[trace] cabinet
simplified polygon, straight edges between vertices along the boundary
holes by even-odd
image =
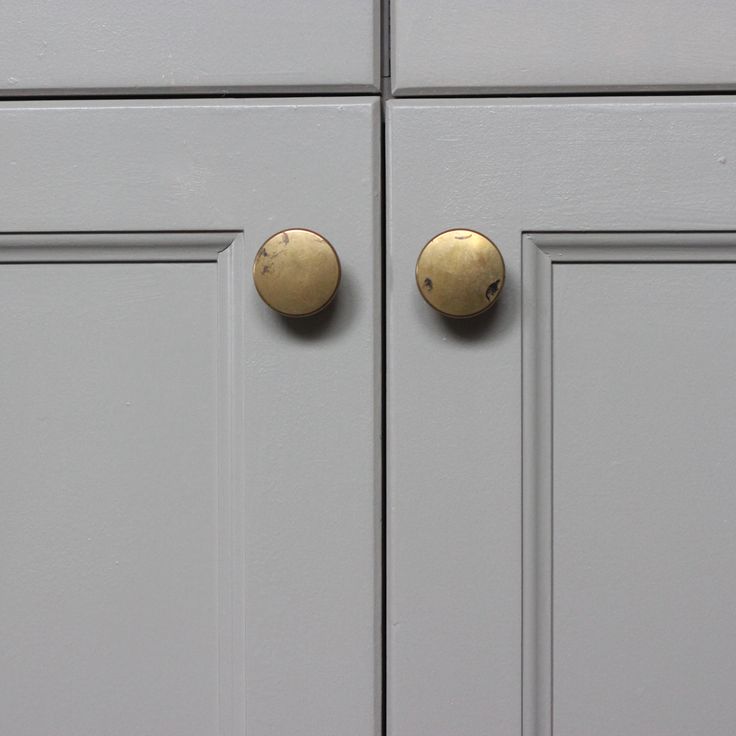
[[[729,0],[711,0],[705,5],[679,0],[618,0],[567,0],[563,2],[488,0],[391,0],[392,88],[398,96],[487,94],[554,93],[575,91],[615,93],[622,90],[694,90],[733,89],[736,85],[736,51],[730,37],[736,21],[736,6]]]
[[[271,0],[266,4],[253,0],[124,0],[76,0],[60,3],[37,0],[6,0],[0,7],[0,88],[4,97],[10,95],[184,94],[296,92],[374,92],[380,87],[380,0]]]
[[[397,100],[388,104],[387,489],[387,703],[389,735],[448,734],[731,734],[736,723],[735,652],[736,468],[730,448],[736,427],[734,313],[736,102],[727,97],[510,100]],[[421,246],[439,231],[458,226],[484,232],[501,248],[506,265],[506,287],[494,309],[473,321],[450,321],[427,308],[414,284],[414,266]]]
[[[381,79],[389,5],[378,0],[141,2],[8,0],[0,9],[0,544],[0,734],[12,736],[378,736],[731,736],[736,730],[736,509],[732,437],[736,432],[736,167],[736,52],[730,38],[736,7],[725,0],[698,5],[677,0],[643,3],[391,0],[391,79]],[[480,246],[496,274],[463,307],[474,318],[456,321],[436,312],[440,283],[416,271],[424,244],[456,227]],[[300,288],[281,293],[269,275],[286,259],[272,245],[297,228],[301,246],[320,235],[321,292],[306,287],[302,260],[289,272]]]
[[[0,647],[0,732],[14,736],[106,734],[375,734],[380,711],[380,312],[380,109],[375,99],[333,98],[292,100],[5,102],[0,107],[0,153],[4,179],[0,194],[0,467],[0,618],[4,633]],[[258,248],[275,230],[295,225],[313,228],[332,240],[342,260],[343,280],[337,305],[310,322],[291,322],[270,311],[257,296],[248,270]]]

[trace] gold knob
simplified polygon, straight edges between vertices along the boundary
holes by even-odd
[[[441,233],[428,242],[419,255],[416,267],[416,280],[418,288],[424,299],[435,309],[446,316],[456,318],[472,317],[489,309],[500,295],[505,279],[505,266],[500,252],[493,242],[478,232],[465,229],[454,229]]]
[[[283,315],[291,317],[303,317],[312,315],[322,310],[333,300],[340,281],[341,273],[340,261],[332,245],[322,236],[315,232],[304,229],[288,229],[273,235],[258,249],[253,266],[253,278],[258,293],[267,305]]]

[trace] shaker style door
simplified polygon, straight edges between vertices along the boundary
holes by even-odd
[[[422,95],[586,91],[717,89],[736,88],[736,48],[732,41],[732,31],[736,23],[736,5],[730,0],[709,0],[705,5],[681,0],[566,0],[562,2],[491,0],[391,0],[391,35],[393,92],[397,95]]]
[[[61,3],[36,0],[4,0],[0,5],[0,88],[2,95],[95,94],[122,90],[153,93],[310,91],[373,92],[380,87],[380,0],[214,0],[67,0]]]
[[[495,735],[568,736],[731,735],[736,728],[736,459],[732,448],[736,427],[736,102],[726,97],[537,101],[396,101],[389,104],[388,182],[387,451],[388,508],[387,701],[389,736]],[[449,319],[431,308],[459,309],[488,264],[478,255],[489,251],[477,232],[494,242],[506,270],[495,289],[479,295],[496,305],[473,319]],[[426,247],[415,278],[415,264],[424,244],[450,228],[463,229]]]
[[[379,108],[374,101],[334,99],[3,104],[0,108],[0,416],[0,621],[0,732],[17,736],[84,736],[146,734],[188,736],[375,734],[380,712],[380,620],[379,439],[380,417],[379,302],[380,281]],[[334,246],[343,271],[335,303],[312,319],[289,319],[270,309],[258,296],[250,271],[260,245],[276,231],[299,227],[319,233]],[[269,256],[288,261],[290,244],[281,236]],[[269,265],[261,252],[257,272]]]

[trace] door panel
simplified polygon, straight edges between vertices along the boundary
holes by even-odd
[[[218,676],[221,672],[229,690],[232,673],[243,668],[242,642],[226,641],[236,611],[218,604],[218,588],[233,563],[238,578],[243,578],[243,564],[234,553],[225,507],[234,489],[218,481],[217,276],[215,263],[49,263],[9,263],[0,269],[4,391],[2,397],[3,528],[0,534],[4,578],[1,616],[7,635],[3,637],[2,723],[6,733],[142,733],[152,731],[193,735],[218,732]],[[218,643],[228,644],[218,666]]]
[[[730,347],[734,340],[735,235],[694,233],[689,235],[533,235],[524,240],[524,306],[531,323],[524,342],[525,412],[523,463],[527,478],[525,587],[528,623],[537,622],[524,663],[538,678],[525,680],[527,712],[539,732],[570,733],[730,734],[736,721],[734,674],[736,594],[732,581],[736,542],[732,489],[735,467],[728,459],[736,399],[730,385],[736,363]]]
[[[727,98],[569,100],[546,101],[398,101],[389,104],[387,356],[388,634],[388,733],[393,734],[519,734],[581,733],[732,733],[736,718],[733,708],[734,595],[730,585],[736,508],[728,495],[736,470],[725,449],[732,425],[732,265],[735,228],[734,103]],[[447,320],[426,306],[415,286],[414,265],[422,246],[434,235],[453,226],[480,231],[496,242],[506,262],[506,287],[487,316],[465,321]]]
[[[2,547],[0,616],[7,628],[0,654],[2,731],[17,734],[82,734],[146,732],[191,734],[375,733],[378,724],[380,643],[380,448],[379,288],[378,107],[373,101],[332,100],[160,103],[36,103],[0,107],[0,157],[7,163],[0,198],[0,259],[2,358]],[[329,237],[341,257],[344,279],[336,304],[317,318],[294,323],[273,313],[258,299],[249,269],[259,245],[280,227],[309,226]]]
[[[554,433],[553,510],[554,610],[554,729],[566,734],[636,732],[649,722],[651,734],[730,733],[736,723],[736,587],[733,583],[736,540],[733,494],[733,463],[727,460],[736,430],[736,396],[730,388],[736,365],[730,346],[736,345],[736,263],[619,263],[553,267]]]
[[[511,2],[504,0],[462,0],[450,3],[439,0],[395,0],[391,3],[392,25],[392,76],[396,95],[513,93],[536,91],[551,91],[647,89],[685,89],[732,88],[736,83],[736,53],[728,35],[736,20],[736,8],[730,0],[713,0],[704,6],[682,0],[655,0],[645,3],[629,0],[616,2],[572,0],[563,3]]]
[[[75,0],[71,3],[52,3],[39,0],[9,0],[0,6],[0,85],[5,95],[73,92],[84,95],[123,89],[154,92],[241,91],[376,91],[380,84],[380,8],[378,0],[322,0],[305,3],[295,0],[272,0],[265,6],[256,0],[200,0],[147,2],[143,0]]]

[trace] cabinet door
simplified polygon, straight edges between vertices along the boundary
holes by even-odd
[[[379,108],[372,100],[297,100],[3,104],[0,108],[0,344],[0,622],[0,732],[14,736],[128,734],[190,735],[376,734],[380,656],[379,453],[380,365],[378,351],[379,224]],[[331,309],[312,319],[290,322],[260,302],[249,269],[259,245],[277,229],[294,226],[310,227],[331,240],[343,263],[343,284]]]
[[[297,91],[374,91],[380,87],[380,0],[270,0],[266,3],[253,0],[73,0],[58,3],[39,0],[5,0],[0,6],[0,86],[3,96],[71,93],[92,95],[121,89],[152,92],[238,91],[242,92]]]
[[[736,425],[736,167],[736,103],[729,98],[516,101],[396,101],[389,104],[388,397],[388,733],[392,736],[505,734],[581,736],[732,734],[736,728],[736,461],[732,448]],[[478,230],[496,242],[506,262],[506,287],[492,310],[473,320],[451,320],[432,311],[417,291],[413,269],[424,242],[451,226]]]
[[[736,23],[736,5],[730,0],[711,0],[705,5],[679,0],[616,0],[566,0],[562,2],[491,0],[391,0],[392,74],[395,95],[514,93],[536,91],[675,89],[720,89],[736,87],[736,51],[730,33]]]

